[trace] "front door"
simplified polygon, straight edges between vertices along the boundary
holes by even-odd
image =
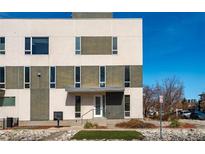
[[[102,117],[103,115],[103,105],[102,96],[98,95],[100,96],[95,96],[94,99],[94,106],[95,104],[94,115],[96,117]]]

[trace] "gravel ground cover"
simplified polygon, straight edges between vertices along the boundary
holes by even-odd
[[[205,141],[205,129],[174,129],[165,128],[167,129],[163,129],[162,133],[163,135],[163,141]],[[160,141],[159,134],[159,129],[138,129],[136,130],[140,132],[146,137],[142,140],[149,141]]]

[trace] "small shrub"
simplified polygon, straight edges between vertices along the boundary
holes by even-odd
[[[117,123],[115,126],[117,127],[124,128],[155,128],[157,127],[153,124],[144,122],[137,119],[132,119],[126,122]]]
[[[84,126],[85,129],[106,129],[106,127],[104,126],[100,126],[96,123],[86,122]]]
[[[90,129],[94,127],[92,123],[90,122],[86,122],[84,126],[85,129]]]
[[[169,126],[169,127],[173,128],[177,128],[181,126],[181,125],[178,119],[171,119],[170,122],[171,122]]]

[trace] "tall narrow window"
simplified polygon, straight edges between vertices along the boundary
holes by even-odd
[[[50,66],[50,88],[55,88],[56,86],[56,68],[52,66],[51,68]]]
[[[5,54],[5,37],[0,37],[0,54]]]
[[[125,66],[125,83],[124,81],[125,87],[130,87],[130,67],[129,66]]]
[[[24,87],[26,88],[30,88],[30,67],[24,67]]]
[[[47,37],[25,37],[25,54],[40,55],[49,54],[49,38]]]
[[[77,54],[81,54],[81,37],[75,37],[75,52],[76,56]]]
[[[5,88],[5,68],[4,67],[0,67],[0,88]]]
[[[106,67],[104,66],[100,66],[99,69],[99,79],[100,77],[99,82],[100,80],[99,85],[101,87],[105,87],[106,85]]]
[[[25,54],[31,54],[31,38],[29,37],[25,37]]]
[[[75,96],[75,118],[80,118],[81,116],[81,96]]]
[[[76,68],[75,66],[75,87],[78,88],[80,87],[81,81],[81,69],[78,65]]]
[[[130,95],[125,95],[125,112],[124,113],[125,117],[130,117]]]
[[[112,37],[112,54],[118,54],[118,42],[117,44],[118,40],[117,42],[117,37]]]

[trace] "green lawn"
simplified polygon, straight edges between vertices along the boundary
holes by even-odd
[[[72,139],[79,140],[84,140],[82,139],[91,140],[103,140],[101,139],[110,140],[114,139],[123,140],[132,140],[134,139],[141,140],[145,137],[142,134],[136,131],[99,131],[101,130],[97,131],[93,131],[92,130],[88,131],[81,131],[75,134],[72,138]]]

